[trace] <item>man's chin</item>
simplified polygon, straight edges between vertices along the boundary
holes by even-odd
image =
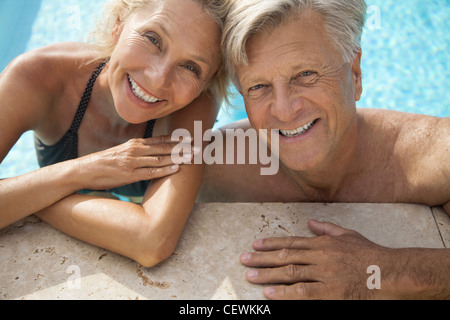
[[[303,155],[299,152],[295,155],[290,156],[285,154],[281,151],[280,154],[280,162],[282,166],[286,169],[293,171],[306,171],[310,169],[316,168],[319,163],[318,157],[313,155],[309,156]]]

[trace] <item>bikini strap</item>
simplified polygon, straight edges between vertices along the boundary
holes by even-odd
[[[154,127],[156,120],[151,120],[147,122],[146,131],[145,129],[145,134],[144,138],[149,138],[153,137],[153,133]]]
[[[78,132],[80,126],[88,106],[96,80],[102,71],[109,60],[107,59],[101,63],[93,73],[88,83],[84,92],[76,113],[75,117],[71,126],[70,130],[74,133]]]
[[[92,93],[94,85],[98,77],[110,59],[108,58],[100,64],[97,68],[93,73],[88,83],[84,92],[73,121],[70,130],[73,133],[77,133],[86,112]],[[149,138],[153,136],[153,131],[156,120],[150,120],[147,124],[145,131],[145,138]]]

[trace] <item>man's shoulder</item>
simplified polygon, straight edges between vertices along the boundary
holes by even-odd
[[[430,199],[430,203],[438,205],[443,204],[444,198],[449,196],[446,190],[450,190],[450,141],[450,118],[441,118],[429,116],[385,110],[357,110],[363,120],[366,131],[365,139],[368,146],[378,146],[377,159],[383,159],[387,162],[379,168],[395,168],[400,170],[408,189],[418,191],[414,193],[422,193],[424,198]]]
[[[367,109],[358,109],[358,114],[364,123],[364,125],[372,130],[378,131],[380,137],[386,134],[391,138],[401,143],[406,146],[410,145],[414,146],[418,143],[422,143],[422,148],[425,146],[431,146],[436,143],[449,142],[450,124],[450,118],[442,118],[424,115],[389,110]]]

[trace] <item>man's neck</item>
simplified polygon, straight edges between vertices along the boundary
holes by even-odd
[[[301,171],[297,171],[288,168],[281,162],[281,168],[293,181],[296,184],[303,194],[315,201],[315,200],[327,202],[336,201],[339,193],[347,184],[347,181],[353,177],[358,170],[360,162],[358,159],[360,154],[358,151],[358,133],[363,122],[361,118],[357,115],[356,125],[351,128],[346,136],[346,139],[341,141],[340,145],[336,147],[333,153],[328,156],[322,164],[313,168]]]

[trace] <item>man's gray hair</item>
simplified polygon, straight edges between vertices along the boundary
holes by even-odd
[[[324,17],[328,34],[335,47],[342,55],[344,62],[350,62],[361,49],[361,38],[365,22],[367,6],[364,0],[234,0],[233,5],[229,13],[224,30],[223,46],[232,80],[236,81],[235,70],[236,66],[248,63],[246,48],[249,38],[261,31],[273,29],[309,10],[320,13]]]

